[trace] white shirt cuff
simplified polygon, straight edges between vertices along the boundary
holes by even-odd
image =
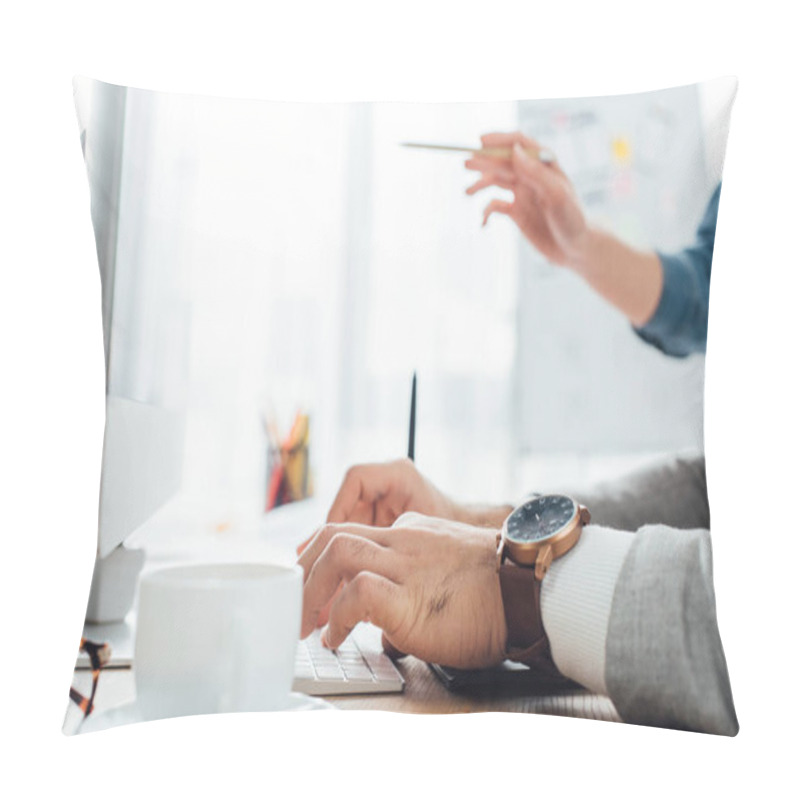
[[[540,600],[543,623],[550,642],[552,657],[560,672],[594,692],[606,695],[605,668],[607,632],[616,582],[634,537],[632,533],[591,525],[584,529],[578,542],[569,552],[551,564],[542,584]]]

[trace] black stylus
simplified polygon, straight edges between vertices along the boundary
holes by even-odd
[[[416,416],[416,404],[417,382],[417,375],[415,370],[412,379],[411,401],[410,410],[408,445],[408,458],[413,461],[415,457],[415,438]]]

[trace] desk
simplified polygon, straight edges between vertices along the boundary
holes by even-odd
[[[396,663],[406,682],[404,693],[385,694],[330,696],[324,698],[339,710],[375,710],[425,714],[467,713],[495,711],[533,713],[566,716],[613,721],[621,721],[609,699],[583,691],[572,691],[555,694],[530,694],[515,696],[499,692],[484,692],[479,695],[466,696],[450,692],[439,681],[424,662],[409,656]],[[95,715],[133,701],[135,697],[133,674],[130,668],[107,668],[101,674],[95,701]],[[64,730],[69,733],[77,733],[81,715],[74,703],[69,705]],[[90,671],[76,668],[73,685],[81,691],[88,692],[91,684]]]
[[[452,693],[437,679],[425,662],[409,656],[396,663],[406,682],[404,693],[389,695],[357,695],[324,698],[341,710],[376,710],[412,713],[466,713],[494,711],[552,714],[613,721],[621,721],[609,699],[584,691],[573,691],[557,694],[528,694],[521,696],[498,692],[465,695]]]
[[[374,710],[430,714],[496,711],[534,713],[620,721],[610,699],[582,691],[542,694],[511,695],[500,691],[466,695],[452,693],[444,687],[424,662],[410,656],[396,663],[406,682],[404,693],[377,695],[350,695],[325,697],[335,708],[343,710]],[[276,563],[293,563],[295,547],[306,531],[313,529],[318,513],[309,514],[299,509],[273,516],[281,525],[274,523],[255,540],[222,542],[204,546],[193,540],[189,560],[261,560]],[[133,701],[136,695],[131,668],[105,668],[100,677],[95,703],[95,714],[100,714]],[[166,534],[154,539],[148,549],[148,568],[177,563],[187,558],[186,551],[165,550]],[[76,668],[73,685],[84,694],[89,694],[91,683],[90,671]],[[82,715],[71,702],[64,727],[65,732],[76,732]]]

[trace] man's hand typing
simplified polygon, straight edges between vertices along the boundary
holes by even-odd
[[[502,662],[506,639],[506,624],[496,565],[496,531],[408,512],[396,519],[391,529],[348,523],[326,525],[317,533],[298,560],[304,571],[302,639],[311,634],[322,611],[334,597],[322,641],[332,649],[340,645],[359,621],[370,621],[383,630],[385,642],[395,649],[431,661],[458,668],[486,667]]]

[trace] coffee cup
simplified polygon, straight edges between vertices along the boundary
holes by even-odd
[[[146,719],[221,712],[277,710],[288,705],[293,679],[295,653],[299,636],[302,599],[302,569],[264,564],[225,564],[180,565],[149,572],[141,577],[134,654],[134,674],[139,712]]]

